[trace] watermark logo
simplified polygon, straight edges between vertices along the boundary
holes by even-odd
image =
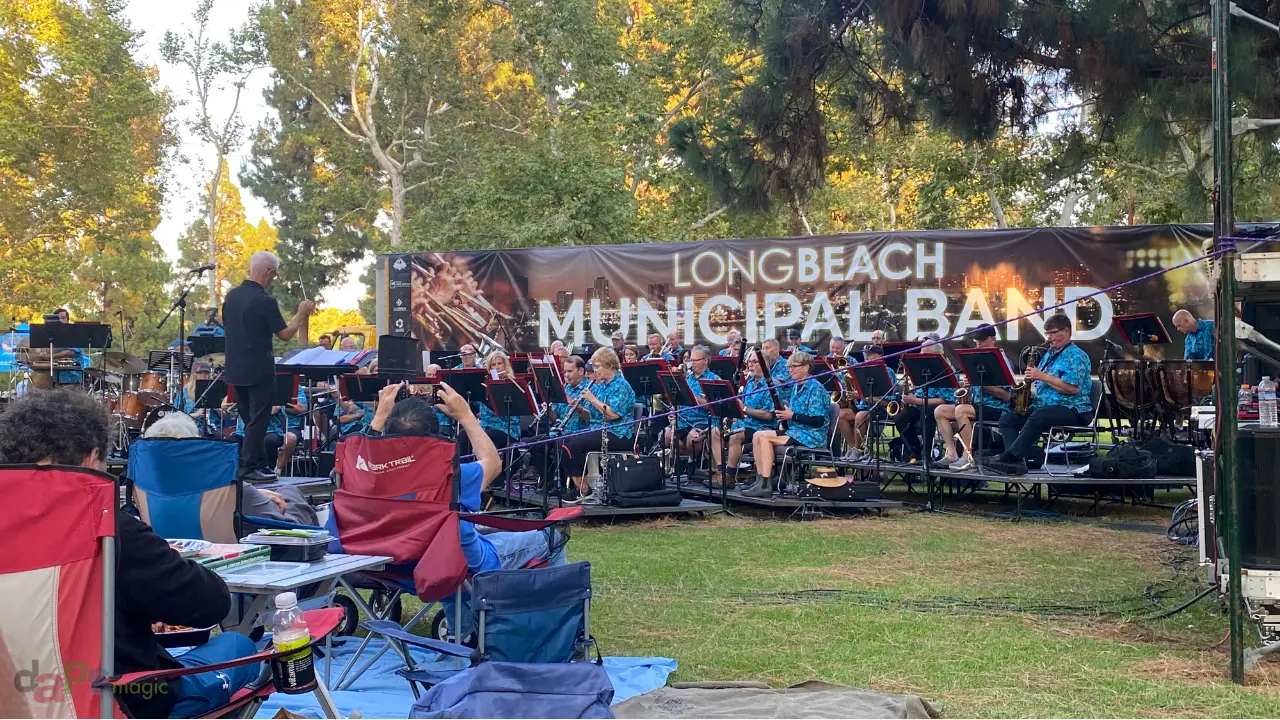
[[[32,660],[30,668],[17,671],[13,679],[13,687],[18,692],[41,704],[69,702],[73,685],[90,685],[102,675],[101,669],[81,661],[66,662],[63,666],[65,673],[51,672],[41,668],[36,660]],[[113,687],[116,693],[140,697],[145,700],[171,692],[166,680],[145,680]],[[90,687],[94,693],[101,692],[100,688]]]

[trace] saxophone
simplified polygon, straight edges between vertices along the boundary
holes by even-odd
[[[1014,387],[1012,402],[1014,414],[1025,416],[1030,413],[1034,396],[1033,386],[1034,382],[1025,379]],[[1023,362],[1025,368],[1038,367],[1049,347],[1048,343],[1024,348],[1020,354],[1020,358]]]
[[[976,392],[969,384],[968,379],[961,375],[958,379],[960,386],[954,394],[955,402],[956,406],[963,405],[973,405]]]

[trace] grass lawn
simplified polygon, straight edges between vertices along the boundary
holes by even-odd
[[[1271,659],[1249,674],[1250,686],[1241,689],[1228,682],[1223,638],[1227,624],[1220,608],[1209,599],[1167,620],[1143,619],[1184,602],[1197,591],[1193,551],[1175,546],[1158,533],[1117,530],[1075,522],[1005,522],[964,515],[897,512],[884,516],[802,522],[720,518],[576,527],[570,546],[570,559],[593,562],[593,628],[606,655],[673,656],[680,666],[672,681],[758,679],[780,687],[813,678],[876,690],[917,694],[937,704],[947,716],[1280,716],[1280,662]],[[1164,598],[1156,605],[1144,592]]]

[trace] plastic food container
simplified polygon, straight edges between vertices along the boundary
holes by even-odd
[[[265,531],[248,535],[242,542],[270,547],[270,560],[277,562],[315,562],[323,559],[327,553],[327,547],[332,538],[327,532],[301,531]]]
[[[214,625],[208,627],[186,630],[156,633],[157,640],[161,646],[167,649],[198,646],[209,642]]]

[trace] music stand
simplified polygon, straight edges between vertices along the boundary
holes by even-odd
[[[221,405],[228,393],[228,386],[220,374],[215,379],[195,379],[194,396],[192,400],[193,410],[204,410],[203,422],[205,435],[209,435],[209,413],[221,410]]]
[[[863,351],[855,351],[847,352],[845,356],[849,363],[854,365],[866,362],[865,356]]]
[[[739,365],[738,358],[733,356],[714,356],[708,359],[708,369],[720,378],[729,379],[736,377],[739,369]]]
[[[892,394],[896,381],[887,364],[882,360],[874,360],[850,367],[850,371],[859,394],[864,401],[870,402],[874,398],[883,398]],[[873,413],[869,412],[866,440],[871,440],[876,421]],[[875,458],[876,471],[878,476],[881,461],[880,454],[867,452]],[[869,406],[872,411],[882,401],[877,399]],[[879,437],[878,430],[874,436]]]
[[[495,380],[490,379],[485,382],[489,406],[497,416],[504,419],[508,437],[518,444],[520,434],[519,417],[536,414],[536,404],[527,385],[522,384],[519,380],[502,378]],[[508,448],[508,456],[503,468],[507,468],[506,477],[506,489],[509,497],[512,491],[512,475],[510,471],[515,451]],[[514,423],[514,432],[511,431]]]
[[[887,342],[882,345],[884,352],[883,358],[900,353],[906,354],[913,353],[918,353],[923,345],[923,341],[897,341],[893,342]],[[901,360],[901,354],[894,359]]]
[[[673,370],[667,370],[659,374],[663,394],[672,413],[669,425],[672,431],[672,470],[679,488],[679,444],[677,434],[679,426],[679,412],[677,408],[694,406],[699,404],[690,386],[686,374]]]
[[[297,404],[297,397],[299,385],[299,376],[289,373],[276,373],[271,405],[281,407],[292,404]],[[238,402],[235,391],[234,385],[226,385],[227,392],[226,397],[233,403]]]
[[[929,498],[927,509],[934,510],[934,484],[930,472],[932,447],[924,447],[927,437],[927,425],[933,418],[928,401],[928,390],[934,387],[957,389],[958,385],[954,374],[954,370],[943,355],[931,353],[909,353],[902,356],[902,364],[908,376],[917,389],[925,389],[924,403],[920,412],[921,417],[920,422],[923,473]],[[938,500],[942,499],[939,493]]]
[[[534,363],[532,366],[534,382],[538,394],[545,403],[563,404],[569,402],[558,369],[555,365]]]
[[[959,348],[954,351],[966,378],[969,382],[976,413],[974,439],[975,448],[971,454],[979,474],[983,474],[982,462],[983,414],[984,403],[979,401],[978,394],[987,386],[999,386],[1012,387],[1015,383],[1013,368],[1006,354],[998,348]],[[986,382],[987,377],[995,378],[995,382]]]
[[[1117,316],[1113,320],[1125,345],[1136,345],[1138,366],[1135,373],[1135,387],[1136,403],[1134,409],[1134,441],[1139,442],[1146,438],[1145,378],[1147,362],[1145,352],[1145,346],[1153,344],[1159,345],[1170,343],[1171,338],[1159,317],[1154,312]]]
[[[106,349],[111,343],[111,330],[109,325],[97,323],[58,323],[54,315],[55,322],[29,325],[29,346],[33,348],[38,347],[49,347],[49,369],[51,382],[55,384],[59,371],[55,369],[54,355],[57,348],[78,349]],[[83,371],[82,365],[77,371]]]
[[[811,365],[810,372],[811,377],[818,381],[823,388],[832,393],[842,391],[841,385],[839,379],[839,373],[832,372],[833,369],[826,358],[814,358]]]
[[[722,444],[719,468],[721,476],[721,504],[727,510],[728,506],[727,499],[728,478],[727,471],[727,458],[731,434],[731,421],[745,418],[742,401],[738,397],[733,384],[727,380],[704,380],[699,383],[710,405],[709,412],[719,420]],[[711,486],[708,482],[709,498],[711,495]]]
[[[345,400],[355,402],[377,402],[380,391],[393,381],[389,378],[370,375],[358,375],[352,374],[340,376],[339,381],[340,396]]]
[[[186,342],[192,353],[196,357],[204,357],[214,354],[225,353],[226,340],[225,336],[198,336],[194,335],[187,338]]]

